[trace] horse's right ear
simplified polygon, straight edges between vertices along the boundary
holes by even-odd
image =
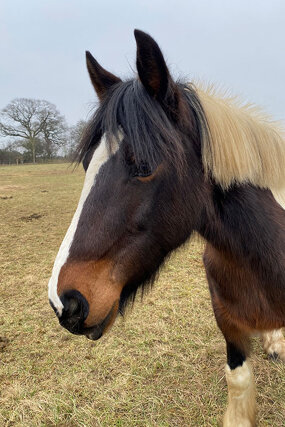
[[[172,79],[169,72],[162,53],[158,45],[153,38],[144,32],[136,29],[134,33],[137,45],[137,58],[136,62],[137,66],[138,74],[140,80],[149,94],[159,100],[163,100],[172,82]]]
[[[100,101],[103,100],[108,90],[115,84],[121,82],[121,79],[117,77],[103,68],[94,58],[89,51],[86,51],[86,61],[87,67],[92,84]]]

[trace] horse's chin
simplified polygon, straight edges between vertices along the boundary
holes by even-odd
[[[101,338],[103,334],[103,332],[99,330],[96,330],[92,332],[85,335],[88,338],[86,339],[93,340],[97,340]]]
[[[102,335],[106,333],[108,329],[110,329],[114,322],[117,316],[118,312],[119,303],[120,302],[116,301],[103,321],[93,326],[89,327],[85,329],[84,334],[88,339],[93,340],[97,340],[102,337]]]

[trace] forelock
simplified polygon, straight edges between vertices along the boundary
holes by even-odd
[[[114,137],[119,144],[123,134],[132,152],[137,163],[143,162],[147,162],[151,169],[155,169],[164,160],[171,161],[171,164],[179,171],[184,160],[184,150],[181,131],[170,118],[167,109],[156,100],[149,95],[139,80],[131,80],[117,85],[109,91],[109,94],[96,111],[90,121],[86,129],[78,150],[78,157],[80,162],[83,159],[87,151],[98,144],[102,135],[105,134],[110,148],[114,141]]]

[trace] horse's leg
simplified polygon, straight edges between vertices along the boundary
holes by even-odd
[[[262,335],[263,347],[266,353],[271,357],[275,359],[279,358],[283,361],[285,361],[285,339],[283,335],[282,329],[277,329],[271,331],[263,332]]]
[[[255,425],[255,414],[256,410],[255,395],[255,385],[252,370],[250,364],[242,350],[226,340],[227,346],[227,354],[226,377],[228,389],[228,404],[223,423],[223,427],[251,427]]]
[[[249,338],[247,333],[240,328],[231,318],[227,309],[224,304],[219,298],[215,290],[215,281],[206,269],[211,295],[213,308],[217,323],[225,338],[227,347],[227,354],[226,377],[228,389],[228,404],[223,423],[223,427],[250,427],[255,426],[255,414],[256,410],[255,395],[255,385],[252,370],[248,359],[249,353]]]

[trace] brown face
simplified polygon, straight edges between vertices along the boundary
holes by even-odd
[[[110,158],[104,136],[98,147],[93,153],[86,167],[86,178],[77,210],[58,254],[49,286],[50,301],[58,314],[61,324],[73,333],[84,334],[93,339],[99,338],[113,323],[127,293],[149,278],[162,261],[165,255],[164,248],[156,244],[156,240],[162,240],[157,236],[159,217],[154,218],[152,214],[155,202],[159,200],[158,194],[162,197],[168,197],[161,187],[165,170],[161,164],[153,173],[147,172],[147,168],[137,168],[127,155],[126,144],[124,140],[120,142],[120,147]]]

